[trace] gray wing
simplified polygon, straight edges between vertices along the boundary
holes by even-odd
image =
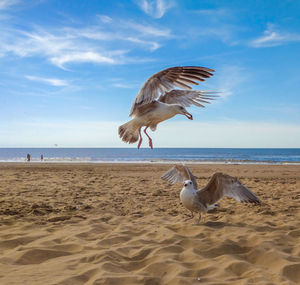
[[[195,105],[199,107],[206,107],[202,104],[204,103],[211,103],[207,100],[215,100],[215,98],[219,96],[213,95],[211,95],[217,93],[215,92],[210,91],[192,90],[193,91],[185,90],[173,90],[169,92],[167,92],[159,97],[158,101],[169,104],[179,104],[185,107],[190,107],[191,105]]]
[[[221,173],[215,173],[212,177],[208,184],[203,188],[197,192],[198,197],[206,206],[211,205],[217,202],[224,197],[231,197],[240,202],[246,202],[257,204],[261,203],[260,199],[251,191],[245,186],[235,178],[225,174]]]
[[[195,189],[199,188],[198,187],[197,182],[194,176],[188,167],[183,164],[184,165],[176,165],[169,170],[163,175],[161,177],[162,179],[171,183],[171,184],[178,183],[182,183],[187,180],[191,180]]]
[[[158,98],[160,92],[162,94],[177,87],[184,89],[192,89],[190,86],[191,84],[198,85],[197,81],[203,81],[213,75],[214,70],[208,68],[195,66],[185,66],[183,67],[174,67],[163,70],[151,76],[143,85],[135,99],[130,112],[130,116],[134,115],[138,108],[142,105],[147,104]]]

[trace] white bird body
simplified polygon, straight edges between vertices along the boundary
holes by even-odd
[[[191,181],[187,181],[186,180],[185,185],[187,184],[189,185],[183,187],[180,193],[180,200],[185,208],[186,208],[192,212],[206,212],[207,210],[205,206],[203,205],[202,205],[197,196],[197,190],[195,189],[194,188],[192,184],[188,184]]]
[[[131,108],[130,115],[134,117],[131,121],[120,126],[119,129],[119,135],[124,142],[131,143],[136,143],[139,139],[138,149],[142,143],[141,128],[145,126],[144,132],[147,136],[149,140],[149,146],[153,149],[152,140],[146,131],[149,126],[154,132],[158,124],[173,117],[178,114],[184,115],[191,120],[193,119],[192,115],[186,111],[185,107],[193,105],[204,107],[203,103],[209,103],[208,100],[212,100],[217,96],[211,95],[211,91],[189,90],[183,90],[173,89],[176,87],[187,89],[193,89],[188,85],[193,84],[198,85],[197,81],[203,81],[213,75],[214,70],[205,67],[189,66],[184,67],[174,67],[163,70],[148,78],[140,90]]]
[[[157,125],[160,123],[173,117],[178,113],[174,107],[177,104],[167,104],[160,102],[156,102],[155,107],[150,109],[148,112],[146,112],[140,116],[135,117],[136,120],[142,124],[141,126],[149,126],[153,132],[155,130]]]

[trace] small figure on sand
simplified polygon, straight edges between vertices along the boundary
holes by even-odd
[[[42,153],[40,158],[42,162],[44,159],[43,154]]]
[[[31,155],[29,154],[27,154],[27,162],[30,162],[31,158]]]

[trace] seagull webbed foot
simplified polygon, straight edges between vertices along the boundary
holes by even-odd
[[[147,126],[144,130],[144,132],[148,138],[149,140],[149,146],[152,150],[153,149],[153,145],[151,137],[150,137],[146,131],[148,128]]]
[[[190,216],[183,220],[185,221],[185,222],[189,220],[194,218],[194,214],[195,213],[191,212],[191,216]]]

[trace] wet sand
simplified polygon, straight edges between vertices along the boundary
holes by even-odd
[[[178,184],[172,186],[159,178],[172,165],[160,164],[93,164],[1,163],[0,168],[0,285],[27,284],[33,285],[40,284],[207,284],[300,284],[300,166],[282,165],[190,165],[191,169],[196,176],[199,186],[204,186],[214,172],[219,171],[236,177],[256,194],[263,202],[262,206],[244,205],[226,197],[220,203],[220,207],[205,215],[199,226],[182,220],[189,214],[179,203],[179,193],[182,186]]]

